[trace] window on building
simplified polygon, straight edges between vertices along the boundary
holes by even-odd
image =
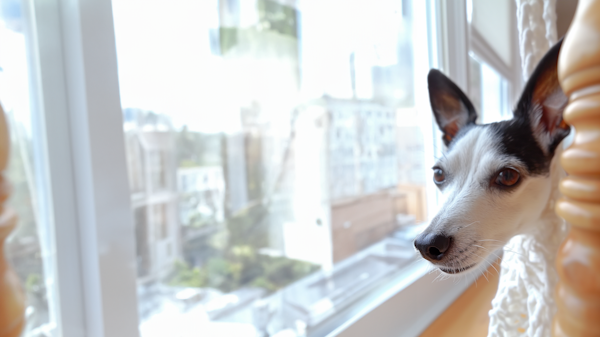
[[[167,170],[166,155],[164,151],[158,150],[150,150],[148,158],[148,167],[150,178],[150,182],[152,191],[161,191],[167,188]]]
[[[132,192],[143,192],[145,188],[146,172],[145,174],[144,168],[145,158],[143,148],[138,137],[134,134],[126,134],[126,151],[130,154],[127,158],[128,160],[128,176]]]
[[[153,206],[153,218],[155,225],[154,227],[157,234],[158,239],[161,240],[167,239],[169,237],[168,208],[167,204],[159,204]]]
[[[150,241],[148,231],[147,208],[148,207],[142,206],[134,209],[134,217],[136,237],[136,250],[137,272],[139,277],[143,278],[147,276],[150,271],[151,259],[149,245]]]

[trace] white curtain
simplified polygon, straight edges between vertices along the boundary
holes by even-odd
[[[538,62],[543,57],[547,50],[557,42],[556,21],[556,0],[516,0],[517,8],[517,21],[519,33],[519,39],[523,73],[523,78],[526,80],[534,69]]]

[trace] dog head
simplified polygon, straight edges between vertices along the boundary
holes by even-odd
[[[558,42],[542,59],[526,85],[511,120],[481,125],[476,124],[477,114],[472,104],[463,92],[449,79],[437,70],[432,70],[428,77],[430,100],[434,115],[448,149],[444,156],[438,160],[433,168],[433,178],[444,199],[441,208],[424,232],[417,237],[414,243],[421,255],[445,273],[452,274],[460,273],[479,265],[494,251],[504,245],[515,235],[528,232],[540,217],[549,199],[551,192],[550,167],[557,146],[571,131],[561,117],[568,100],[559,85],[557,74],[557,63],[561,42]]]

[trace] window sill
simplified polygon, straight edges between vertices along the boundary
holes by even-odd
[[[367,336],[418,336],[429,326],[471,285],[479,274],[471,274],[466,278],[460,278],[458,282],[454,277],[443,280],[438,279],[439,272],[431,272],[427,262],[423,260],[406,267],[405,273],[401,275],[391,287],[374,296],[369,303],[358,311],[339,318],[338,322],[345,318],[344,322],[331,332],[327,334],[320,334],[316,331],[315,336],[340,337]]]

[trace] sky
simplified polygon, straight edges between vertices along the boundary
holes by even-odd
[[[31,120],[29,94],[28,73],[28,67],[26,51],[25,39],[23,35],[6,28],[4,22],[0,20],[0,99],[6,113],[10,113],[18,123],[22,124],[29,135],[31,134]]]
[[[210,51],[209,31],[219,28],[218,0],[129,0],[113,2],[113,7],[122,107],[145,109],[170,116],[175,127],[179,128],[186,123],[191,130],[207,132],[235,132],[241,128],[240,107],[248,105],[256,98],[267,105],[262,107],[267,119],[289,124],[288,111],[297,103],[327,94],[341,98],[352,98],[349,57],[350,53],[355,52],[357,92],[359,98],[371,98],[371,66],[377,65],[383,66],[396,63],[396,45],[398,30],[402,17],[401,1],[393,0],[358,1],[354,0],[303,1],[299,51],[302,83],[300,93],[290,89],[291,78],[286,78],[285,73],[289,71],[289,61],[241,59],[227,62]],[[30,122],[27,57],[23,35],[10,30],[0,23],[0,98],[7,111],[13,111],[15,118],[31,133]],[[245,0],[241,2],[241,24],[247,26],[257,23],[256,0]]]
[[[209,30],[219,27],[218,0],[173,0],[130,0],[113,2],[122,107],[139,108],[169,115],[177,129],[186,123],[191,130],[207,132],[234,132],[241,128],[239,109],[256,98],[271,105],[263,110],[275,120],[297,102],[327,94],[337,97],[351,98],[349,55],[353,50],[356,54],[357,91],[360,98],[370,98],[370,70],[373,65],[388,65],[396,62],[396,45],[398,29],[402,15],[401,2],[392,0],[354,1],[345,0],[307,1],[302,3],[301,43],[300,48],[302,88],[300,93],[289,89],[285,60],[261,61],[244,59],[226,61],[210,52]],[[241,1],[241,25],[251,25],[257,21],[255,0]]]

